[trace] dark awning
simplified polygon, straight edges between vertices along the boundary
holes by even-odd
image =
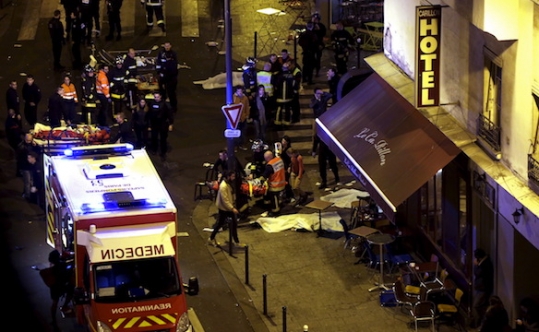
[[[377,74],[374,73],[316,120],[316,128],[319,136],[349,169],[384,212],[389,219],[393,220],[397,207],[431,178],[438,171],[449,163],[460,151],[444,134]]]

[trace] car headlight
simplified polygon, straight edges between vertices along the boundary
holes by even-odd
[[[190,327],[190,323],[187,312],[184,312],[181,316],[176,327],[176,332],[184,332],[188,331]]]

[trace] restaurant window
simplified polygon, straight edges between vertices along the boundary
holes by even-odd
[[[421,226],[423,230],[437,249],[447,257],[455,267],[463,271],[465,275],[469,275],[468,266],[471,258],[470,251],[470,233],[471,225],[468,215],[468,184],[466,180],[466,175],[455,166],[450,164],[434,176],[420,189],[421,205]]]
[[[441,177],[442,171],[440,170],[436,175],[429,179],[429,181],[420,189],[421,193],[421,226],[425,232],[436,245],[441,245],[442,235],[441,218],[442,214],[441,193]]]
[[[484,89],[483,93],[484,99],[484,107],[478,119],[478,135],[496,152],[500,151],[501,145],[501,134],[500,121],[501,117],[502,79],[502,63],[500,58],[496,56],[493,52],[485,48],[484,51]]]
[[[534,139],[531,146],[531,150],[528,156],[528,177],[533,184],[531,187],[536,193],[539,192],[539,83],[536,83],[538,92],[532,91],[533,100],[533,104],[532,106],[533,110],[532,115],[533,116],[532,120],[535,125],[534,132]]]

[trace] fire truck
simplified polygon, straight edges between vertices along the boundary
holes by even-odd
[[[196,294],[198,290],[197,278],[190,278],[188,284],[183,284],[178,265],[178,252],[176,236],[177,210],[145,150],[134,150],[130,144],[113,144],[75,147],[66,150],[63,155],[44,155],[44,168],[47,229],[47,243],[60,252],[71,254],[74,272],[74,309],[79,323],[88,326],[90,331],[172,331],[177,332],[194,331],[187,315],[186,292]]]

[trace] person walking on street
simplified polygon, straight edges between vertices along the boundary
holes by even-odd
[[[24,132],[23,130],[21,116],[15,113],[14,109],[8,109],[8,115],[5,121],[5,127],[6,137],[9,145],[15,153],[18,146],[22,140],[22,136]],[[18,175],[18,170],[17,173]]]
[[[71,13],[77,10],[80,0],[61,0],[61,4],[62,4],[64,8],[64,12],[66,19],[65,33],[66,33],[65,37],[68,41],[70,39],[71,27]],[[56,16],[56,12],[55,11],[54,16]],[[62,37],[64,37],[63,35],[62,33]]]
[[[26,120],[31,128],[33,128],[37,122],[37,111],[38,105],[41,100],[41,91],[37,84],[35,84],[34,75],[27,75],[26,81],[22,89],[22,93],[23,99],[25,103],[24,108],[24,115]]]
[[[305,172],[303,158],[299,152],[293,148],[288,148],[287,153],[290,159],[289,174],[290,174],[289,181],[291,188],[293,192],[296,206],[304,204],[307,199],[307,195],[301,188],[301,184],[303,176]]]
[[[20,101],[17,89],[17,81],[15,80],[11,80],[13,81],[10,81],[8,89],[6,91],[6,105],[8,110],[12,109],[14,110],[16,114],[20,114]]]
[[[55,70],[61,70],[65,68],[60,64],[61,57],[61,53],[63,45],[65,45],[64,30],[63,24],[60,19],[61,15],[60,10],[55,10],[53,18],[49,20],[48,25],[49,32],[51,39],[52,43],[53,59],[53,65]],[[69,17],[69,23],[68,27],[71,27],[71,11]],[[64,3],[69,1],[71,0],[64,0]]]
[[[37,152],[33,151],[29,151],[27,154],[27,161],[28,169],[24,178],[23,176],[24,184],[24,188],[25,196],[26,200],[30,203],[35,204],[41,207],[43,206],[41,199],[42,192],[43,188],[43,180],[42,182],[43,175],[41,170],[40,163],[38,163],[39,156]]]
[[[162,95],[158,92],[154,93],[154,99],[149,104],[149,126],[151,133],[150,152],[155,153],[159,151],[160,158],[164,162],[166,159],[168,133],[173,130],[174,116],[173,112],[170,106],[163,100]]]
[[[282,65],[282,69],[275,77],[275,82],[274,86],[275,92],[275,100],[277,108],[274,121],[274,125],[290,125],[292,108],[292,103],[294,96],[294,86],[295,82],[293,74],[290,67],[291,65],[288,61]]]
[[[133,112],[132,119],[137,143],[136,148],[142,148],[146,147],[148,140],[149,116],[149,109],[145,99],[144,98],[140,98]]]
[[[73,61],[72,65],[73,69],[81,69],[82,67],[81,48],[81,44],[85,37],[85,26],[80,17],[80,13],[77,11],[73,11],[71,14],[71,43],[72,41],[71,49]]]
[[[82,114],[81,122],[89,124],[96,124],[97,95],[95,71],[93,67],[89,65],[86,65],[83,73],[81,76],[82,104],[81,102]]]
[[[314,84],[313,83],[313,75],[316,65],[316,56],[320,43],[317,34],[313,31],[314,25],[311,21],[306,24],[306,30],[300,34],[298,40],[298,44],[302,47],[303,61],[303,81],[310,85]]]
[[[64,81],[62,85],[63,91],[63,95],[62,95],[64,102],[64,118],[67,125],[76,124],[77,122],[77,113],[76,108],[78,104],[78,98],[75,86],[71,81],[71,77],[68,75],[64,75]]]
[[[124,101],[126,97],[126,86],[125,82],[127,75],[127,69],[123,65],[124,60],[122,56],[117,56],[115,60],[115,65],[108,74],[110,85],[110,91],[112,102],[112,109],[114,115],[123,111],[124,109]]]
[[[268,204],[270,209],[268,216],[273,217],[277,216],[280,211],[280,197],[285,189],[286,182],[285,177],[285,167],[282,158],[274,155],[272,151],[265,151],[264,157],[266,164],[261,180],[263,181],[267,180],[268,186],[264,199],[264,203]]]
[[[328,101],[332,98],[332,94],[323,91],[320,87],[316,87],[314,90],[314,95],[311,99],[310,103],[310,107],[313,109],[314,117],[317,118],[327,111],[327,105]]]
[[[166,32],[163,10],[163,6],[164,0],[141,0],[141,5],[145,6],[146,12],[146,19],[147,29],[150,30],[152,29],[154,25],[153,17],[155,13],[155,15],[157,22],[157,26],[161,28],[162,32]]]
[[[319,73],[321,66],[321,60],[323,52],[325,45],[324,38],[326,37],[327,29],[325,25],[320,21],[321,17],[320,17],[319,13],[314,13],[311,17],[311,21],[313,24],[313,30],[316,34],[318,38],[318,42],[319,44],[317,50],[315,54],[315,68],[314,68],[316,72],[315,76],[319,78]]]
[[[323,189],[327,188],[327,164],[329,163],[330,168],[333,172],[336,185],[340,185],[340,178],[336,158],[335,154],[331,151],[327,145],[317,136],[319,135],[314,135],[312,153],[313,158],[315,157],[318,150],[318,157],[319,173],[321,180],[319,184],[319,189]]]
[[[72,313],[73,309],[69,306],[73,297],[74,286],[73,283],[73,271],[69,269],[65,261],[59,251],[53,250],[49,255],[48,260],[50,264],[49,268],[39,271],[45,283],[50,289],[51,302],[50,312],[52,320],[52,324],[55,329],[58,329],[56,316],[60,298],[64,296],[64,301],[61,309],[64,314]],[[49,274],[49,278],[45,276]]]
[[[122,30],[121,21],[120,11],[124,0],[106,0],[107,12],[109,23],[109,32],[106,38],[107,42],[113,40],[115,32],[117,35],[116,39],[117,41],[121,40],[121,34]]]
[[[34,139],[34,137],[30,132],[24,135],[24,140],[18,145],[17,150],[17,169],[23,179],[23,185],[24,183],[23,192],[23,197],[29,199],[31,193],[28,185],[30,182],[32,168],[28,161],[28,154],[31,152],[38,152],[38,148],[37,144]]]
[[[217,193],[216,204],[218,211],[218,219],[208,240],[208,244],[218,247],[220,245],[215,238],[220,229],[227,224],[227,221],[230,220],[229,229],[230,234],[233,240],[236,244],[240,244],[237,232],[237,215],[240,213],[236,207],[236,190],[235,186],[236,178],[236,172],[232,170],[227,170],[223,180],[219,185],[219,189]]]
[[[136,140],[134,131],[132,123],[126,119],[125,113],[123,111],[115,114],[115,118],[118,124],[118,131],[116,135],[109,141],[113,144],[119,141],[119,143],[126,143],[130,144],[134,147],[136,147]]]
[[[132,110],[134,109],[137,103],[138,90],[137,85],[138,81],[137,77],[138,75],[137,62],[135,58],[136,56],[136,52],[134,48],[129,48],[123,62],[123,67],[126,71],[126,82],[127,98],[129,109]]]
[[[329,68],[326,75],[328,80],[329,92],[332,96],[332,105],[334,105],[338,101],[337,94],[338,85],[341,77],[337,72],[336,68],[334,67],[330,67],[332,68]]]
[[[256,137],[264,141],[265,139],[267,127],[267,113],[269,110],[269,97],[266,92],[264,85],[259,85],[257,93],[254,99],[253,106],[251,109],[251,117],[255,126],[255,133]]]
[[[235,87],[235,92],[233,96],[233,104],[243,104],[242,112],[236,129],[240,131],[240,137],[236,139],[236,147],[242,150],[248,150],[244,145],[245,141],[245,128],[247,119],[250,118],[250,102],[248,97],[244,93],[243,87],[239,85]]]
[[[336,23],[336,29],[331,35],[331,41],[334,51],[334,55],[338,74],[344,75],[347,71],[347,63],[349,54],[349,50],[354,43],[352,36],[348,31],[344,29],[343,23],[340,21]]]
[[[168,99],[174,113],[177,111],[177,100],[176,91],[178,83],[178,60],[177,53],[172,48],[172,44],[169,42],[165,42],[162,49],[157,56],[156,61],[156,68],[158,76],[159,89],[164,100]]]
[[[99,126],[107,126],[107,122],[112,118],[112,116],[109,111],[111,101],[109,79],[108,80],[109,67],[107,64],[103,64],[101,68],[99,69],[96,81],[96,85],[97,97],[100,103],[98,116],[97,119]]]
[[[493,264],[490,258],[483,249],[477,248],[474,252],[474,293],[473,302],[474,318],[472,322],[472,327],[478,327],[484,316],[489,304],[489,300],[492,294],[494,286],[494,271]]]
[[[89,46],[92,42],[92,35],[94,27],[94,21],[95,19],[96,37],[98,37],[100,28],[99,23],[99,0],[81,0],[79,7],[80,10],[82,23],[84,24],[84,40],[82,41],[83,45],[86,42]]]
[[[61,126],[61,121],[63,117],[64,113],[64,101],[63,97],[64,93],[64,88],[61,86],[59,86],[49,99],[48,104],[48,112],[49,122],[51,129],[56,128]]]

